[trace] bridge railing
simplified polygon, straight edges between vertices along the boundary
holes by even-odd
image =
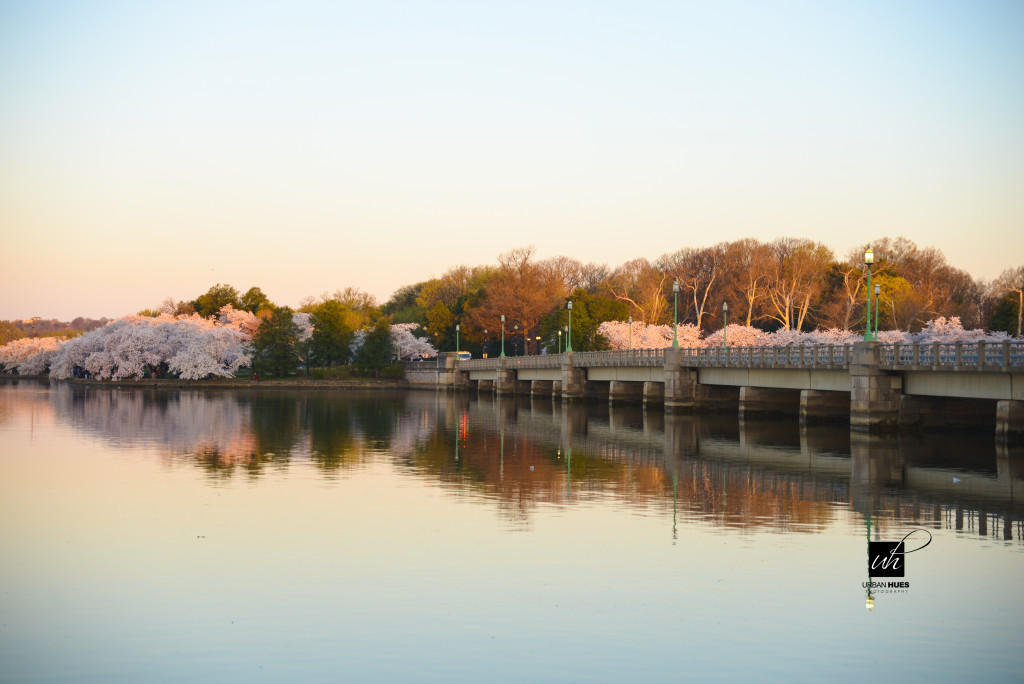
[[[610,367],[633,366],[653,367],[664,366],[664,349],[637,349],[633,350],[598,351],[594,352],[574,352],[574,363],[579,366],[596,367]]]
[[[1024,342],[1006,340],[1001,342],[991,343],[984,342],[968,343],[961,342],[941,343],[898,343],[881,345],[881,364],[888,367],[945,368],[952,369],[1002,371],[1011,368],[1024,368]]]
[[[880,345],[881,366],[888,367],[1001,371],[1010,368],[1024,368],[1024,341],[1004,341],[997,343],[893,343]],[[732,346],[727,349],[716,347],[681,349],[681,364],[692,367],[764,367],[849,369],[853,355],[853,345],[796,345],[773,347],[754,347]],[[573,365],[587,367],[663,366],[665,362],[664,348],[591,352],[574,352]],[[506,364],[509,369],[558,368],[566,361],[567,353],[535,356],[506,357]],[[496,370],[501,360],[496,358],[473,359],[456,363],[460,370]],[[436,366],[436,359],[406,363],[408,370],[433,370]]]
[[[457,367],[461,370],[465,371],[476,370],[496,370],[499,366],[499,358],[487,358],[473,359],[457,362]]]
[[[848,369],[852,359],[853,345],[794,345],[781,347],[752,347],[736,346],[725,349],[720,347],[710,348],[683,348],[682,364],[686,366],[703,367],[782,367],[795,368],[816,367],[834,369]]]

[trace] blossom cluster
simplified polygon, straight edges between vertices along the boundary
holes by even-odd
[[[168,372],[184,379],[200,379],[211,375],[228,376],[250,361],[248,343],[259,322],[253,314],[224,307],[218,317],[206,319],[197,315],[148,317],[133,315],[123,317],[69,341],[47,338],[18,340],[19,346],[7,345],[0,349],[0,361],[5,371],[23,374],[41,374],[48,369],[52,378],[66,379],[82,371],[100,379],[141,377],[148,371],[164,365]]]
[[[828,344],[851,344],[863,339],[863,334],[835,329],[808,331],[782,330],[767,332],[749,326],[729,325],[726,330],[720,329],[702,338],[694,325],[681,325],[677,327],[678,346],[694,348],[722,346],[725,340],[731,346],[782,346]],[[879,331],[877,340],[882,343],[985,342],[1001,342],[1009,338],[1005,332],[988,332],[979,329],[965,330],[958,317],[939,317],[931,321],[918,333],[899,331]],[[648,349],[669,347],[672,342],[672,326],[647,326],[640,322],[628,323],[610,320],[599,325],[599,331],[608,341],[611,349]]]
[[[140,378],[158,368],[183,379],[200,379],[210,376],[230,377],[240,368],[251,363],[251,340],[259,326],[259,319],[249,312],[225,306],[216,317],[204,318],[197,315],[125,316],[79,337],[68,340],[53,338],[24,338],[0,347],[0,370],[21,375],[35,375],[47,372],[55,379],[66,379],[83,372],[100,379]],[[398,324],[391,327],[394,344],[403,360],[435,356],[437,351],[425,338],[412,335],[416,324]],[[313,329],[308,313],[294,313],[293,320],[299,330],[298,341],[303,342],[311,337]],[[365,330],[356,332],[352,353],[358,351],[366,334]]]

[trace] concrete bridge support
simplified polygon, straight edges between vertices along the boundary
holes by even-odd
[[[643,383],[643,392],[642,399],[644,404],[664,404],[664,383],[660,382],[655,382],[647,381]]]
[[[996,417],[996,436],[997,442],[1004,442],[1024,440],[1024,401],[1016,400],[1003,400],[997,402]]]
[[[477,390],[479,394],[493,394],[495,390],[495,381],[486,379],[482,379],[477,381]]]
[[[902,392],[902,377],[880,369],[880,346],[874,342],[858,342],[854,344],[853,358],[850,368],[851,379],[850,422],[851,430],[873,432],[894,430],[898,427]]]
[[[552,381],[546,380],[533,380],[530,384],[529,394],[533,396],[539,396],[552,397]]]
[[[800,394],[796,391],[759,388],[746,386],[739,389],[739,411],[740,419],[753,414],[797,414],[800,409]]]
[[[563,401],[569,401],[582,398],[586,395],[587,386],[586,369],[573,366],[573,355],[571,352],[567,354],[567,362],[561,367],[562,377],[561,384]]]
[[[799,400],[799,415],[801,424],[825,422],[831,420],[848,420],[851,404],[850,394],[845,392],[812,390],[801,390]]]
[[[553,399],[560,399],[562,396],[562,384],[561,380],[556,380],[551,382],[551,395]]]
[[[609,382],[608,398],[610,404],[619,403],[640,403],[643,399],[643,391],[645,382],[619,381],[614,380]]]
[[[516,374],[514,370],[507,368],[506,363],[506,359],[502,358],[499,362],[499,366],[496,373],[496,380],[494,381],[495,393],[499,396],[513,395],[516,390]]]

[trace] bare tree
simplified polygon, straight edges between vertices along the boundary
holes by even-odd
[[[629,305],[631,315],[638,320],[650,325],[660,324],[665,320],[668,308],[664,286],[668,277],[665,272],[653,267],[645,258],[639,258],[627,262],[613,271],[607,282],[608,289],[615,298],[625,302]]]
[[[655,265],[679,282],[682,290],[691,301],[696,325],[700,328],[706,313],[709,297],[719,277],[726,247],[723,243],[712,247],[696,248],[685,248],[660,258]]]
[[[769,297],[774,310],[770,317],[788,328],[801,329],[814,298],[820,294],[824,281],[825,270],[834,258],[830,249],[821,243],[791,238],[782,238],[772,243],[773,267],[768,288]]]

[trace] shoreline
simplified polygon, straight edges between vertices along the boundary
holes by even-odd
[[[74,378],[65,380],[53,380],[47,375],[0,375],[0,383],[23,380],[44,381],[55,383],[66,383],[73,386],[152,389],[314,389],[360,389],[383,390],[410,389],[409,382],[404,379],[326,379],[318,380],[311,378],[253,380],[242,378],[225,378],[202,380],[158,379],[133,379],[107,380]]]

